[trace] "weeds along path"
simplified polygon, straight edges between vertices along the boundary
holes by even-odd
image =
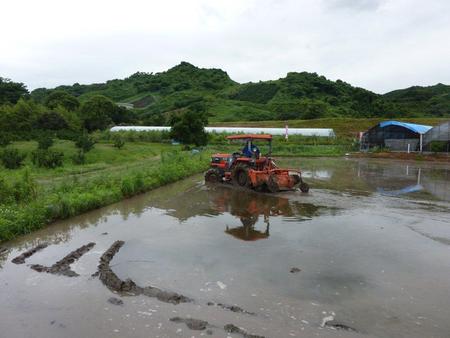
[[[10,202],[0,205],[0,242],[12,239],[20,235],[34,231],[56,220],[69,218],[85,212],[111,204],[127,198],[182,179],[205,170],[209,164],[209,156],[205,153],[196,154],[177,152],[173,153],[163,153],[159,159],[155,157],[129,165],[116,166],[100,171],[83,175],[76,175],[71,179],[67,176],[55,178],[51,180],[41,180],[37,183],[25,175],[16,188],[3,190],[10,195],[5,196]]]
[[[157,166],[162,157],[158,155],[147,159],[121,165],[110,165],[106,167],[94,168],[88,168],[84,171],[82,167],[77,173],[73,173],[62,176],[52,177],[48,177],[40,178],[36,179],[36,183],[45,187],[50,188],[59,184],[70,182],[80,182],[96,178],[103,176],[112,174],[125,173],[131,170],[148,169]]]

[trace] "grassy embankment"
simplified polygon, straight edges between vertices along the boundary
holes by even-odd
[[[25,167],[17,170],[0,169],[0,242],[4,241],[40,228],[58,219],[64,219],[87,211],[107,205],[205,170],[210,159],[205,153],[194,155],[188,152],[181,152],[178,147],[165,144],[137,143],[128,143],[120,151],[110,144],[100,143],[88,154],[87,165],[75,165],[70,162],[70,154],[75,153],[74,143],[67,141],[57,141],[54,148],[65,153],[65,165],[57,169],[39,169],[27,162]],[[29,153],[36,146],[34,142],[21,142],[13,145]]]

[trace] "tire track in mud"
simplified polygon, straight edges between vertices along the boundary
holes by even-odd
[[[171,322],[180,323],[184,323],[189,329],[194,330],[199,330],[199,331],[207,329],[207,334],[212,335],[213,333],[212,328],[219,328],[216,326],[211,324],[206,321],[198,319],[190,318],[174,317],[169,319]],[[245,338],[266,338],[263,336],[251,334],[239,327],[233,324],[226,324],[223,328],[224,331],[228,333],[233,333],[238,334]]]
[[[24,264],[26,259],[30,257],[36,253],[37,252],[42,250],[48,246],[50,244],[46,243],[42,243],[24,252],[18,256],[11,260],[15,264]]]
[[[248,333],[248,332],[241,328],[233,324],[228,324],[224,326],[225,333],[226,332],[231,333],[235,333],[240,335],[244,337],[245,338],[265,338],[264,336],[256,335]]]
[[[186,324],[187,327],[192,330],[204,330],[209,327],[211,327],[207,321],[202,320],[198,319],[190,318],[172,317],[174,318],[170,318],[170,321],[177,323],[182,323]]]
[[[181,303],[194,302],[194,300],[186,296],[173,292],[165,291],[153,286],[142,287],[137,285],[132,279],[121,280],[112,270],[110,263],[117,253],[126,242],[119,240],[112,244],[108,250],[106,250],[100,258],[100,262],[98,266],[98,271],[91,276],[96,277],[97,275],[104,285],[113,292],[132,295],[144,295],[150,297],[156,298],[161,301],[168,303],[177,304]],[[255,313],[247,311],[235,305],[229,305],[221,303],[207,302],[206,306],[215,306],[237,313],[242,313],[250,315],[255,315]]]
[[[52,274],[68,276],[69,277],[75,277],[80,275],[74,271],[70,269],[70,265],[72,264],[95,246],[95,243],[91,242],[71,252],[62,259],[57,262],[50,267],[48,267],[38,264],[31,265],[30,268],[38,272],[44,272]]]
[[[242,313],[250,315],[257,315],[253,312],[247,311],[238,306],[234,305],[229,305],[221,303],[208,302],[207,305],[210,306],[216,306],[221,308],[227,310],[237,313]]]
[[[143,287],[139,286],[131,279],[122,280],[111,270],[110,263],[114,256],[126,242],[120,240],[113,243],[109,249],[101,256],[99,265],[98,266],[98,271],[92,276],[99,276],[99,278],[106,287],[112,291],[122,293],[126,293],[134,295],[143,295],[155,298],[163,302],[175,304],[192,302],[193,300],[183,295],[173,292],[168,292],[152,286]]]

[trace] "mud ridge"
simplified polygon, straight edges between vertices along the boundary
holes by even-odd
[[[196,319],[190,318],[172,317],[174,318],[170,318],[170,321],[177,323],[182,323],[186,324],[187,327],[192,330],[204,330],[208,327],[210,327],[209,323],[207,321]]]
[[[42,243],[24,252],[18,256],[13,259],[12,260],[13,263],[18,264],[24,264],[26,259],[33,255],[37,252],[45,248],[50,244],[47,243]]]
[[[220,303],[208,302],[207,305],[210,306],[217,306],[223,309],[231,311],[237,313],[242,313],[250,315],[256,315],[254,314],[256,313],[245,310],[238,306],[234,305],[229,305]]]
[[[158,288],[150,286],[144,287],[138,286],[132,279],[121,280],[112,270],[110,266],[110,262],[123,245],[125,242],[120,240],[113,243],[109,249],[101,256],[99,265],[98,266],[98,272],[92,276],[99,276],[99,278],[107,288],[114,292],[125,293],[135,295],[143,295],[155,298],[163,302],[175,304],[191,302],[192,300],[185,296],[172,292],[164,291]]]
[[[224,326],[224,330],[229,333],[234,333],[242,335],[245,338],[266,338],[263,336],[251,334],[250,334],[244,330],[232,324],[228,324]]]
[[[80,275],[74,271],[70,269],[70,265],[72,264],[95,246],[95,243],[91,242],[71,252],[62,259],[54,264],[50,267],[45,266],[37,264],[31,265],[30,268],[38,272],[44,272],[58,275],[62,275],[70,277],[75,277]]]
[[[333,321],[329,321],[325,323],[325,327],[326,326],[334,329],[347,331],[354,332],[358,332],[357,330],[345,324]]]
[[[108,300],[108,302],[114,305],[116,305],[120,306],[124,304],[124,302],[122,300],[115,297],[110,297]]]

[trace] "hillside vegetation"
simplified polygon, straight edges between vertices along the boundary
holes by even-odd
[[[450,86],[440,84],[428,87],[414,87],[395,91],[382,95],[377,94],[362,88],[355,87],[341,80],[332,81],[315,73],[297,72],[288,73],[285,77],[277,80],[240,84],[232,80],[225,71],[218,69],[206,69],[198,68],[185,61],[163,73],[150,73],[138,72],[122,80],[117,79],[98,84],[63,86],[52,89],[39,88],[29,94],[35,101],[43,103],[53,91],[64,91],[76,97],[82,102],[98,95],[103,95],[118,103],[133,104],[134,123],[146,125],[168,124],[171,116],[178,114],[194,103],[205,105],[210,122],[285,120],[328,118],[342,117],[347,118],[364,118],[377,117],[390,118],[413,117],[450,117]]]
[[[275,127],[284,128],[287,123],[289,128],[332,128],[338,138],[352,139],[358,135],[358,132],[364,131],[386,119],[378,117],[375,118],[367,118],[363,119],[359,118],[323,118],[311,120],[283,120],[261,121],[247,121],[225,122],[217,122],[212,124],[215,126],[242,127],[257,127],[261,128],[268,127]],[[449,119],[444,118],[424,117],[420,118],[410,117],[412,118],[400,118],[397,120],[425,125],[436,126]]]

